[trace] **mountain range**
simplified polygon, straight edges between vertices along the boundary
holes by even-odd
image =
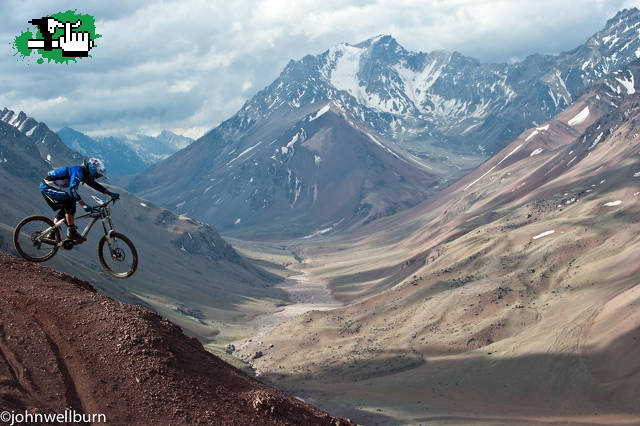
[[[243,235],[284,235],[303,236],[354,223],[364,223],[417,204],[438,189],[436,176],[415,157],[396,147],[390,148],[370,132],[365,131],[333,102],[294,111],[250,129],[231,144],[216,140],[217,132],[212,133],[169,159],[132,178],[127,188],[150,199],[165,200],[174,211],[207,219],[231,234],[236,226]]]
[[[305,236],[329,230],[347,229],[416,205],[472,169],[527,128],[543,123],[565,109],[600,79],[640,57],[640,12],[637,8],[621,11],[581,46],[558,55],[533,55],[516,64],[485,64],[455,52],[410,53],[389,36],[378,36],[355,45],[342,43],[318,55],[290,62],[274,82],[254,96],[233,116],[181,152],[122,182],[129,190],[149,198],[167,208],[211,223],[227,234],[251,237]],[[346,162],[331,162],[322,157],[319,139],[329,146],[362,153]],[[375,182],[365,176],[370,167],[369,158],[376,158],[385,165],[401,160],[404,166],[384,168],[390,173],[377,173]],[[331,176],[343,176],[340,187],[348,193],[335,196],[334,186],[321,176],[324,171]],[[619,91],[634,84],[633,79],[614,82]]]
[[[260,379],[336,414],[364,424],[496,423],[635,424],[640,416],[640,313],[640,269],[636,260],[640,244],[640,10],[622,10],[580,47],[557,55],[533,55],[516,64],[484,64],[455,52],[408,52],[389,36],[379,36],[354,45],[342,43],[318,55],[290,62],[274,82],[248,101],[235,115],[187,147],[138,174],[118,179],[129,190],[114,213],[115,224],[137,244],[146,263],[125,285],[102,277],[90,243],[54,258],[53,265],[81,276],[115,298],[147,305],[201,339],[209,350],[230,353],[253,367]],[[11,226],[22,216],[46,208],[34,186],[47,168],[81,160],[41,123],[5,109],[0,116],[0,189],[6,198],[0,206],[0,248],[10,249]],[[177,362],[201,361],[199,348],[178,336],[178,347],[195,351],[197,358],[170,357]],[[233,249],[205,221],[224,231],[225,236],[260,239],[252,242],[231,238]],[[162,384],[146,363],[140,381]],[[325,286],[330,310],[314,309]],[[134,340],[124,348],[156,352]],[[24,300],[19,290],[4,292],[13,300]],[[306,291],[312,296],[309,305],[297,297]],[[279,276],[293,278],[275,286]]]
[[[69,127],[65,127],[57,132],[60,138],[69,148],[87,157],[97,157],[103,160],[109,172],[109,176],[114,179],[140,172],[145,168],[168,157],[174,153],[188,146],[193,140],[187,137],[176,134],[167,130],[162,131],[157,137],[143,135],[98,137],[92,138],[80,132]]]
[[[568,106],[591,84],[605,75],[640,57],[640,10],[634,8],[621,11],[606,23],[604,28],[575,49],[556,55],[534,54],[515,64],[486,64],[456,52],[436,51],[429,53],[407,51],[389,35],[378,36],[354,45],[342,43],[316,56],[308,55],[298,61],[291,61],[276,80],[244,105],[238,113],[237,128],[246,128],[282,109],[293,110],[306,105],[331,99],[379,133],[405,148],[427,153],[429,145],[444,146],[449,150],[470,150],[493,153],[525,129],[549,119]]]

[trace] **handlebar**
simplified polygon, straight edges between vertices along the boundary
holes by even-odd
[[[115,204],[116,199],[112,197],[111,198],[111,199],[105,202],[92,207],[91,211],[89,212],[85,215],[79,217],[79,218],[86,217],[99,217],[100,214],[102,209],[106,209],[109,204]]]
[[[98,209],[107,207],[110,203],[111,203],[115,204],[116,200],[115,198],[111,197],[111,199],[101,204],[94,206],[93,209]]]

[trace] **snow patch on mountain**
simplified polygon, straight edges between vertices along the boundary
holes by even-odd
[[[599,143],[602,138],[604,134],[604,132],[601,132],[596,138],[592,144],[589,148],[589,150],[591,150]]]
[[[324,114],[329,111],[331,105],[327,104],[319,110],[314,116],[309,119],[310,122],[315,120]]]
[[[496,166],[492,166],[491,168],[478,178],[472,182],[463,189],[463,191],[465,191],[473,185],[479,181],[492,171],[494,170]]]
[[[292,148],[294,144],[298,141],[299,135],[297,132],[287,144],[286,147],[288,148]]]
[[[512,155],[518,151],[522,146],[522,144],[520,144],[515,148],[501,160],[500,161],[497,165],[499,165]]]
[[[421,71],[415,72],[409,67],[406,60],[402,60],[392,68],[397,72],[403,83],[405,88],[405,92],[417,107],[423,112],[426,112],[420,108],[425,102],[427,91],[438,79],[441,75],[444,69],[449,62],[451,55],[448,54],[446,61],[440,62],[435,59],[425,65]]]
[[[325,234],[329,232],[333,229],[333,227],[330,227],[316,231],[311,234],[307,235],[302,238],[306,239],[313,238],[313,237],[318,236]]]
[[[334,64],[332,69],[327,73],[330,83],[339,90],[344,90],[356,98],[358,102],[363,103],[364,98],[357,75],[359,68],[361,56],[364,53],[365,49],[344,43],[333,47],[329,51],[328,59],[330,64]]]
[[[546,131],[549,129],[549,125],[548,124],[546,125],[541,127],[537,127],[525,140],[525,142],[526,142],[537,135],[541,132]]]
[[[383,144],[379,141],[372,135],[369,133],[367,133],[367,134],[372,141],[390,154],[396,158],[399,158],[397,154],[391,150],[385,145]]]
[[[538,130],[534,130],[525,140],[525,142],[529,141],[532,138],[539,134],[539,131]]]
[[[232,163],[236,160],[240,158],[251,151],[263,142],[261,141],[259,141],[259,142],[252,146],[246,149],[239,154],[227,163],[226,162],[226,166],[230,165]]]
[[[584,122],[589,115],[589,108],[587,105],[584,109],[571,119],[567,122],[570,126],[574,126]]]
[[[541,233],[533,237],[534,240],[545,237],[546,236],[550,235],[556,232],[554,231],[556,230],[550,230]]]
[[[635,93],[634,82],[634,77],[632,73],[629,80],[616,78],[616,80],[622,84],[626,90],[628,95],[631,95]]]

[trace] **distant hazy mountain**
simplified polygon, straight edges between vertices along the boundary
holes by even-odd
[[[148,165],[153,164],[168,157],[178,151],[186,147],[192,143],[193,139],[184,136],[178,135],[168,130],[164,130],[156,137],[138,134],[130,136],[122,136],[116,137],[135,151],[142,160]]]
[[[116,178],[126,175],[139,172],[147,166],[133,149],[127,144],[116,138],[109,137],[96,139],[90,137],[69,127],[65,127],[57,132],[63,142],[72,149],[82,154],[87,157],[97,157],[103,160],[107,169],[110,178]]]
[[[274,82],[257,94],[234,115],[186,149],[127,181],[129,188],[173,210],[206,220],[225,232],[259,232],[272,228],[294,235],[324,231],[337,224],[362,223],[409,207],[481,162],[527,128],[546,121],[574,102],[593,82],[640,57],[640,10],[634,9],[621,11],[583,45],[559,55],[533,55],[518,64],[485,64],[455,52],[410,53],[389,36],[379,36],[355,45],[339,44],[321,54],[290,62]],[[389,169],[377,180],[353,178],[351,171],[365,177],[371,165],[363,160],[372,155],[372,150],[381,151],[376,155],[384,164],[396,155],[406,160],[402,167]],[[327,146],[355,149],[356,140],[370,141],[360,157],[348,162],[339,157],[322,157],[319,139]],[[321,176],[326,172],[331,175],[335,190]],[[405,185],[398,191],[391,176]],[[348,137],[340,129],[351,127]],[[318,165],[312,160],[317,153],[320,159]],[[332,113],[320,114],[327,106]]]
[[[189,145],[193,140],[189,138],[175,134],[166,130],[155,137],[142,135],[98,137],[93,138],[71,128],[65,127],[57,132],[63,142],[72,149],[88,157],[93,156],[103,159],[108,169],[110,177],[115,179],[134,173],[138,173],[148,166],[166,158],[177,151]]]

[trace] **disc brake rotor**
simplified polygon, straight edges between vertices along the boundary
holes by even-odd
[[[112,255],[112,259],[121,262],[125,260],[125,251],[120,248],[116,248],[115,250],[114,248]]]

